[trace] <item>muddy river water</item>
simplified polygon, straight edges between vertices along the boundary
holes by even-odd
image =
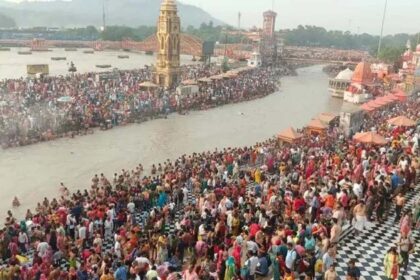
[[[282,78],[282,86],[280,91],[261,99],[217,108],[206,111],[192,112],[188,115],[171,114],[168,118],[120,127],[104,132],[98,131],[91,135],[78,137],[74,139],[65,139],[6,150],[0,150],[0,176],[1,180],[0,203],[0,219],[4,218],[7,210],[11,208],[11,201],[16,194],[23,205],[18,209],[13,209],[14,215],[21,216],[28,208],[32,208],[45,197],[51,198],[59,195],[59,185],[61,181],[71,190],[79,189],[88,187],[93,174],[104,172],[110,179],[115,171],[132,168],[141,162],[147,169],[153,163],[163,162],[167,158],[174,159],[180,155],[222,147],[251,145],[258,141],[269,138],[288,126],[302,127],[314,116],[322,112],[338,112],[341,106],[341,101],[330,98],[327,91],[328,77],[322,71],[322,65],[299,69],[298,76]]]

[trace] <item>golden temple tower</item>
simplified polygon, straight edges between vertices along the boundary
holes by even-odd
[[[161,5],[160,14],[157,26],[157,39],[159,44],[156,71],[156,83],[164,87],[169,88],[173,87],[178,80],[180,75],[180,19],[177,13],[177,7],[174,0],[163,0]]]

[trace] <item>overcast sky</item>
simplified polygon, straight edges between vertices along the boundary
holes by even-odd
[[[322,26],[328,29],[349,30],[355,33],[358,31],[374,34],[380,34],[381,23],[385,0],[274,0],[274,10],[278,13],[277,28],[293,28],[300,24],[307,25],[305,24]],[[258,26],[262,25],[262,12],[272,7],[272,0],[179,0],[182,2],[196,5],[204,9],[216,17],[232,25],[237,25],[237,15],[240,10],[242,16],[241,25],[248,27],[254,25]],[[388,0],[388,7],[384,31],[385,34],[404,33],[413,33],[420,32],[420,0]]]
[[[300,24],[322,26],[328,29],[345,30],[349,30],[354,33],[361,32],[376,34],[380,34],[381,23],[385,0],[274,0],[274,9],[278,14],[277,25],[276,29],[283,28],[293,28]],[[248,27],[255,26],[260,27],[262,24],[262,12],[272,7],[273,0],[178,0],[182,2],[195,5],[204,9],[214,16],[231,25],[237,26],[238,11],[242,13],[241,27]],[[388,0],[388,9],[386,18],[384,34],[407,33],[413,33],[420,32],[420,0]],[[21,0],[8,0],[18,2]]]

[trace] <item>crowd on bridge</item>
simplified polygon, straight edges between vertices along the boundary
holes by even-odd
[[[333,62],[331,61],[348,62],[360,62],[370,55],[365,51],[355,50],[346,50],[330,48],[302,47],[291,46],[285,48],[285,57],[290,60],[297,59],[319,61],[326,61]]]
[[[152,80],[152,71],[150,67],[141,69],[129,71],[118,71],[99,74],[91,73],[52,77],[9,79],[0,81],[0,142],[4,148],[30,144],[66,136],[72,136],[93,132],[92,128],[98,127],[105,129],[133,122],[139,122],[152,118],[165,116],[171,112],[180,112],[184,113],[190,110],[199,110],[220,105],[261,97],[274,92],[276,88],[276,82],[280,75],[288,73],[286,69],[256,68],[247,72],[239,73],[234,78],[224,79],[199,84],[199,92],[181,95],[175,91],[170,91],[159,88],[141,86],[142,82]],[[220,73],[220,67],[197,65],[182,66],[182,80],[195,80]]]
[[[1,280],[28,279],[78,279],[123,280],[127,279],[168,280],[180,279],[187,280],[210,279],[228,280],[265,278],[272,279],[338,279],[335,269],[343,228],[353,224],[356,234],[361,234],[370,222],[387,220],[392,201],[396,202],[396,216],[391,218],[400,223],[401,243],[398,250],[391,248],[385,262],[385,272],[388,279],[398,279],[399,269],[407,269],[412,228],[414,224],[420,225],[420,203],[416,202],[414,213],[404,208],[404,194],[414,188],[420,173],[418,127],[405,128],[388,126],[387,119],[401,114],[416,120],[420,118],[420,104],[418,100],[396,104],[392,109],[381,110],[366,118],[363,127],[364,131],[376,131],[388,139],[385,145],[362,144],[345,137],[337,126],[330,126],[323,136],[307,134],[295,144],[280,143],[277,139],[270,139],[250,147],[224,149],[184,155],[173,161],[168,160],[146,171],[141,164],[131,169],[123,169],[109,178],[105,174],[95,175],[86,189],[72,192],[63,183],[58,187],[59,197],[51,199],[46,198],[33,210],[28,210],[25,219],[19,219],[10,211],[0,235]],[[350,260],[346,279],[359,279],[360,273],[356,260]],[[400,253],[403,258],[403,262],[396,261]]]

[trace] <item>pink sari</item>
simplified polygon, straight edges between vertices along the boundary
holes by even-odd
[[[410,228],[411,223],[410,218],[407,216],[406,216],[401,220],[400,229],[401,234],[404,234],[409,235],[409,234],[411,230],[411,226]]]

